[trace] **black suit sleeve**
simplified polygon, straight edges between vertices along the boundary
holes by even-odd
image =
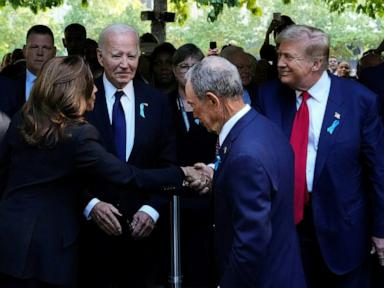
[[[184,176],[183,172],[179,167],[171,166],[160,169],[150,169],[144,170],[138,169],[131,165],[123,163],[112,154],[107,152],[100,144],[97,130],[91,125],[87,125],[82,126],[76,144],[76,151],[75,155],[76,167],[81,170],[94,177],[101,177],[110,182],[119,185],[129,188],[136,188],[149,191],[155,190],[159,190],[163,192],[174,192],[180,189]]]

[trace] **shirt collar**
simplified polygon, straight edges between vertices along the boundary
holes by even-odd
[[[32,83],[36,80],[37,76],[32,73],[32,72],[27,69],[26,70],[26,82],[28,83]]]
[[[322,75],[318,81],[307,91],[311,96],[311,98],[312,98],[318,102],[321,102],[327,99],[327,97],[328,93],[325,91],[329,91],[330,86],[331,84],[331,80],[327,72],[325,70]],[[297,90],[295,91],[296,95],[296,99],[300,97],[302,93],[302,91]]]
[[[220,146],[222,145],[225,140],[227,136],[231,130],[235,125],[251,108],[247,103],[243,108],[236,113],[225,123],[220,132],[219,137],[219,142]]]
[[[114,99],[114,95],[117,90],[122,90],[127,97],[130,98],[131,94],[132,96],[134,95],[133,82],[134,81],[130,81],[123,89],[117,89],[107,78],[104,72],[103,74],[103,81],[105,92],[105,96],[107,100],[112,100],[113,97]]]

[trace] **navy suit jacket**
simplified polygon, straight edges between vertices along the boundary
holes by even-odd
[[[76,272],[77,254],[77,242],[82,209],[80,202],[82,192],[91,180],[97,178],[102,178],[106,181],[110,181],[127,189],[139,189],[168,191],[170,186],[175,189],[180,188],[183,176],[179,168],[171,167],[160,170],[151,170],[143,171],[123,163],[111,154],[106,152],[99,142],[98,132],[91,124],[69,127],[66,132],[70,137],[53,148],[42,148],[29,146],[21,138],[18,127],[19,120],[12,122],[5,138],[0,147],[0,195],[4,194],[0,203],[0,272],[17,278],[38,279],[42,281],[59,285],[65,285],[73,281]],[[86,178],[87,173],[92,179]]]
[[[384,132],[383,125],[378,114],[376,95],[354,80],[346,79],[331,75],[331,86],[320,135],[315,166],[312,196],[313,219],[322,255],[330,270],[337,274],[345,274],[358,266],[366,259],[371,247],[370,236],[384,237]],[[276,80],[260,88],[259,95],[259,108],[267,117],[278,125],[289,140],[296,109],[296,99],[294,91]],[[340,123],[334,129],[330,128],[339,117]]]
[[[21,85],[22,79],[13,80],[0,76],[0,110],[6,114],[11,117],[20,109],[25,102],[25,97],[23,97],[25,93],[25,76],[24,79],[24,86]]]
[[[382,116],[384,113],[384,85],[383,81],[384,77],[384,63],[382,63],[376,66],[366,68],[362,70],[359,79],[360,82],[373,91],[379,96],[379,112]]]
[[[288,142],[278,127],[253,109],[239,120],[229,133],[220,149],[221,161],[214,175],[213,190],[215,210],[215,243],[219,280],[220,288],[275,287],[299,288],[305,286],[297,236],[293,221],[293,153]]]
[[[176,162],[176,145],[174,131],[171,124],[171,116],[169,112],[169,103],[166,96],[142,82],[134,80],[133,84],[135,96],[135,126],[134,145],[128,161],[128,163],[141,168],[148,168],[163,167]],[[103,201],[109,202],[117,207],[123,215],[122,224],[129,220],[139,210],[142,205],[149,205],[159,211],[170,199],[161,195],[151,195],[133,190],[128,193],[119,187],[113,187],[109,183],[101,182],[96,182],[91,192],[86,196],[86,203],[94,197],[96,197]],[[110,122],[108,114],[102,77],[94,81],[98,89],[96,96],[95,106],[93,111],[87,114],[87,118],[98,130],[106,150],[116,155],[112,126]],[[140,114],[140,105],[144,103],[148,104],[145,108],[144,114]]]

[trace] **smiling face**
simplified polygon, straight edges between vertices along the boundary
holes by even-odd
[[[293,42],[289,41],[283,42],[279,45],[277,53],[278,57],[278,73],[280,81],[293,89],[300,90],[304,91],[307,90],[320,78],[321,74],[319,63],[317,63],[310,58],[305,52],[305,44],[303,40]]]
[[[118,89],[123,89],[134,77],[137,69],[139,56],[138,42],[137,35],[133,32],[118,32],[120,33],[110,32],[105,37],[103,45],[98,50],[98,58],[99,62],[104,68],[105,74],[108,80]]]
[[[350,75],[350,64],[348,62],[344,61],[340,62],[337,68],[337,75],[340,77],[349,77]]]
[[[41,34],[33,33],[28,36],[26,45],[23,46],[23,52],[26,58],[26,66],[34,75],[38,75],[44,63],[53,58],[56,54],[56,48],[54,45],[53,40],[51,36],[47,34]]]

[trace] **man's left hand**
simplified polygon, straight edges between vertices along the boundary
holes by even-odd
[[[133,238],[137,239],[141,239],[146,237],[150,235],[153,230],[155,226],[155,222],[154,221],[150,215],[142,211],[139,211],[134,214],[131,224],[130,222],[130,226],[132,230],[131,234]]]

